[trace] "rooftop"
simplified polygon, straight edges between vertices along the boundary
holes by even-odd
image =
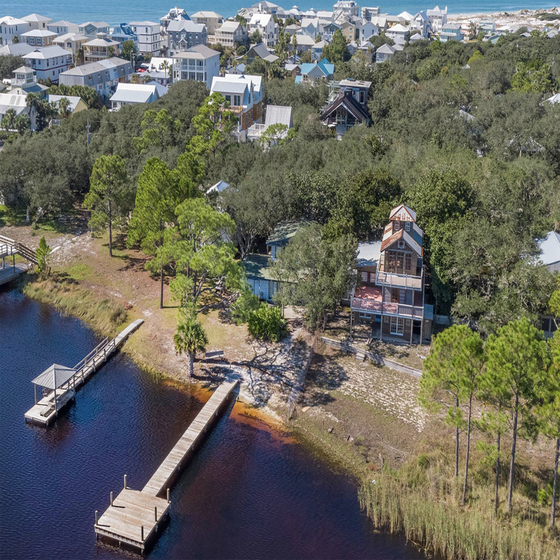
[[[539,248],[541,252],[539,259],[542,263],[548,266],[560,262],[560,235],[554,231],[550,231],[545,238],[537,242]]]
[[[196,45],[184,51],[178,53],[173,56],[174,59],[195,59],[206,60],[220,55],[219,51],[214,50],[204,45]]]

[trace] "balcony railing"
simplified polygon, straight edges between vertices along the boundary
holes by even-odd
[[[389,315],[394,315],[407,317],[422,318],[423,316],[423,307],[419,306],[415,306],[397,303],[382,302],[378,301],[355,298],[351,298],[351,307],[352,311],[381,313]]]
[[[422,286],[423,276],[416,276],[387,272],[378,269],[376,273],[376,284],[385,286],[408,289],[421,290]]]

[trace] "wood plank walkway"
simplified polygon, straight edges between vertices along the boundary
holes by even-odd
[[[72,401],[78,388],[86,382],[112,355],[137,328],[144,322],[141,318],[132,323],[118,335],[115,339],[103,341],[98,347],[79,362],[74,368],[77,372],[71,379],[57,390],[57,410],[54,404],[54,391],[40,400],[25,413],[25,421],[44,426],[48,426],[61,412],[65,405]]]
[[[161,522],[169,515],[169,491],[174,481],[210,428],[239,381],[222,383],[214,393],[140,492],[125,487],[101,517],[97,520],[97,511],[94,529],[97,536],[108,537],[116,541],[133,547],[144,553],[151,539],[158,534]],[[159,497],[164,492],[167,496],[167,500]]]

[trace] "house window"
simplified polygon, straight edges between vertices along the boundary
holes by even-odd
[[[400,317],[391,317],[390,320],[390,332],[392,335],[403,336],[404,334],[404,319]]]
[[[401,224],[400,220],[396,220],[395,223],[395,231],[399,231],[401,228]]]
[[[406,222],[405,225],[405,231],[409,232],[411,228],[411,222]]]
[[[412,256],[410,253],[406,253],[405,256],[405,269],[406,273],[410,274],[412,271]]]
[[[361,312],[359,314],[359,318],[371,320],[372,316],[370,314]]]
[[[368,272],[363,272],[361,273],[362,281],[364,282],[368,282]]]
[[[397,243],[397,247],[400,249],[404,249],[405,248],[405,244],[404,240],[400,239]]]
[[[234,106],[240,106],[241,104],[241,99],[240,95],[235,95],[234,98]]]

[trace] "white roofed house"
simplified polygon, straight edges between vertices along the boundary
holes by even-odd
[[[375,63],[381,63],[385,62],[391,58],[395,54],[396,50],[394,47],[386,43],[377,49],[375,55]]]
[[[359,6],[357,1],[351,0],[339,0],[333,5],[334,17],[334,21],[340,23],[352,17],[359,17]]]
[[[181,52],[177,53],[173,56],[173,81],[191,80],[204,82],[209,89],[212,85],[213,79],[219,75],[220,71],[220,53],[204,45],[196,45],[191,48]]]
[[[63,48],[71,53],[75,57],[83,46],[83,45],[91,40],[86,36],[74,33],[67,33],[54,39],[53,44],[57,45]]]
[[[440,41],[445,42],[450,40],[463,41],[463,34],[461,30],[460,26],[452,23],[446,23],[442,25],[441,30],[439,34]]]
[[[262,40],[267,47],[274,47],[278,40],[279,25],[274,20],[273,16],[269,14],[255,13],[251,18],[248,24],[249,26],[248,33],[253,34],[256,30],[260,33]]]
[[[6,127],[1,123],[8,111],[12,111],[12,113],[16,118],[22,115],[26,115],[30,118],[31,128],[33,131],[35,128],[35,109],[27,106],[27,95],[25,94],[9,92],[11,93],[0,93],[0,127]]]
[[[46,99],[55,106],[58,111],[57,117],[52,120],[52,124],[56,125],[60,125],[62,119],[76,113],[88,108],[87,104],[79,97],[75,96],[61,95],[55,95],[49,94]],[[65,101],[61,103],[64,98]]]
[[[254,123],[258,123],[262,122],[264,90],[262,76],[229,74],[223,77],[214,77],[211,89],[211,93],[219,92],[229,104],[229,110],[233,111],[239,119],[235,134],[240,142],[246,141],[247,137],[247,131]]]
[[[60,74],[60,84],[70,86],[75,85],[88,86],[94,88],[101,96],[108,96],[112,94],[119,83],[129,82],[133,73],[132,65],[130,61],[114,57],[115,58],[106,59],[72,68]]]
[[[105,34],[101,33],[96,38],[83,44],[84,60],[85,63],[94,62],[116,56],[120,54],[121,45],[118,41],[110,40]]]
[[[323,25],[322,34],[322,39],[331,42],[335,32],[341,29],[338,25],[333,22],[330,22]]]
[[[139,54],[149,54],[154,55],[159,53],[161,48],[161,36],[160,23],[148,21],[134,21],[129,23],[133,31],[138,36],[138,48]]]
[[[238,43],[245,46],[248,45],[248,34],[247,30],[240,22],[227,20],[221,26],[216,29],[216,31],[213,42],[217,44],[219,43],[224,47],[234,48]]]
[[[447,7],[445,7],[445,10],[441,10],[438,5],[433,9],[429,9],[425,12],[429,20],[433,31],[437,32],[441,31],[442,26],[447,23]]]
[[[167,29],[168,35],[168,55],[171,56],[197,45],[206,45],[208,40],[208,35],[206,25],[196,23],[190,20],[179,19],[170,22]]]
[[[29,29],[47,29],[47,25],[53,21],[52,18],[49,18],[36,13],[31,14],[22,18],[25,22],[26,20],[29,26]]]
[[[293,127],[292,110],[291,106],[285,106],[267,105],[265,111],[265,124],[254,123],[247,131],[247,139],[250,141],[256,141],[262,138],[267,132],[271,136],[267,139],[271,144],[275,144],[279,141],[287,137],[289,129]],[[274,128],[269,130],[269,126]]]
[[[422,38],[428,38],[432,31],[431,23],[425,11],[420,11],[415,15],[410,23],[409,28],[412,33],[416,31],[419,33]]]
[[[385,35],[391,39],[396,43],[405,44],[410,36],[410,32],[408,28],[401,24],[396,24],[386,30]]]
[[[67,70],[72,63],[72,56],[68,51],[57,45],[52,45],[47,47],[40,47],[22,57],[25,61],[25,65],[35,70],[36,74],[38,80],[50,81],[58,84],[60,74]]]
[[[158,100],[159,98],[167,93],[167,88],[156,83],[150,84],[119,83],[114,94],[109,99],[112,111],[117,111],[125,105],[132,105],[144,103],[152,103]]]
[[[358,29],[359,45],[366,45],[371,37],[379,35],[379,31],[378,27],[374,24],[370,22],[366,22]]]
[[[389,223],[384,229],[382,242],[364,243],[360,244],[358,250],[358,265],[359,285],[353,289],[351,300],[352,323],[364,322],[372,325],[372,337],[409,343],[420,343],[430,340],[433,317],[433,306],[425,304],[425,284],[423,254],[423,232],[416,224],[416,213],[403,204],[390,211]]]
[[[22,34],[30,30],[30,25],[26,20],[15,18],[11,16],[6,16],[4,17],[0,17],[0,45],[4,46],[12,44],[16,36],[18,41]]]
[[[60,20],[58,21],[52,22],[46,25],[48,30],[53,32],[59,35],[63,35],[69,33],[79,33],[79,25],[65,20]]]
[[[220,27],[224,20],[222,16],[213,11],[206,11],[202,10],[195,13],[190,16],[192,20],[196,23],[205,25],[207,29],[208,35],[215,35],[217,29]]]
[[[20,41],[24,41],[31,46],[40,47],[48,46],[52,44],[54,40],[57,36],[57,34],[47,29],[33,29],[24,33],[20,37]]]
[[[93,21],[89,21],[79,25],[78,32],[79,34],[84,35],[92,39],[96,37],[99,33],[103,33],[107,35],[110,33],[110,28],[109,24],[103,21],[91,22]]]

